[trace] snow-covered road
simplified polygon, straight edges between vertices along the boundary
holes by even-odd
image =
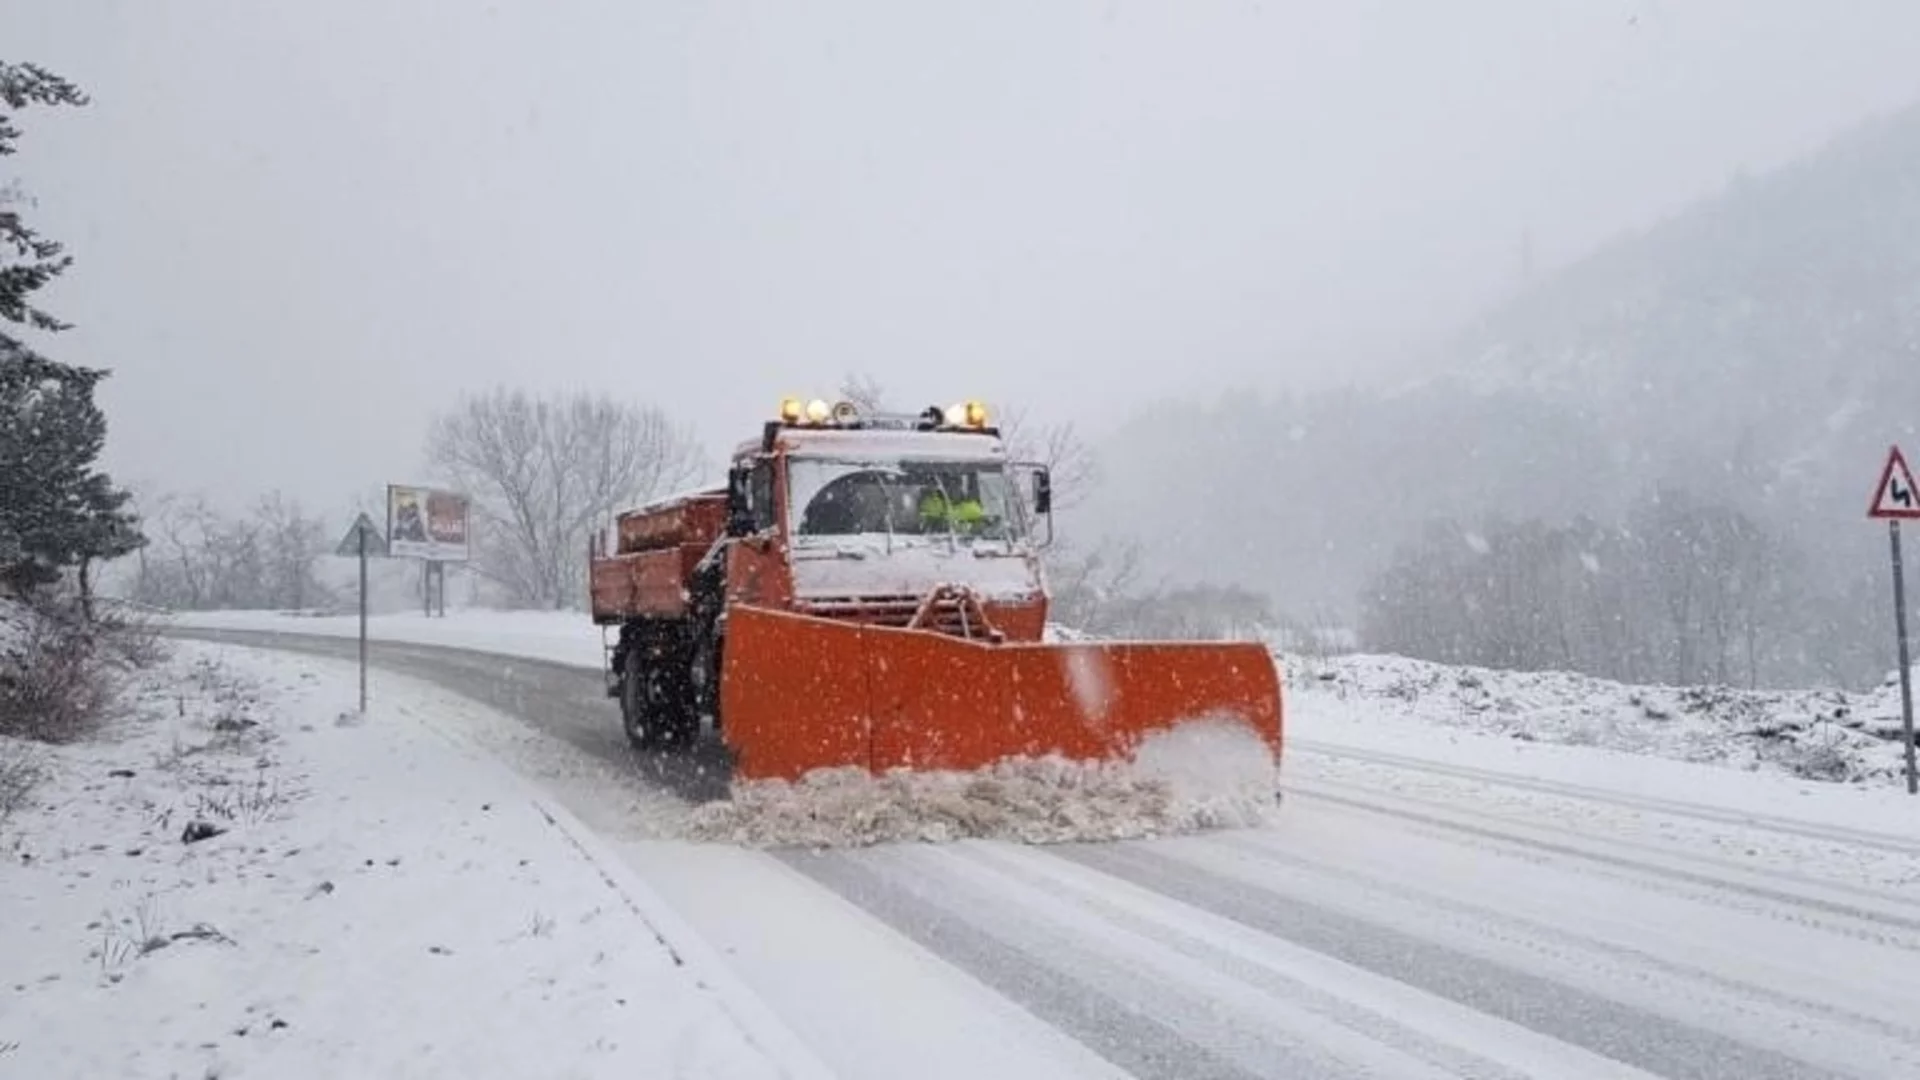
[[[843,1076],[1440,1077],[1883,1077],[1920,1076],[1920,838],[1912,808],[1892,794],[1579,750],[1384,729],[1355,736],[1294,713],[1282,811],[1269,827],[1150,841],[1033,847],[990,841],[830,850],[762,851],[677,840],[665,823],[675,807],[717,795],[722,779],[712,757],[664,765],[631,758],[595,674],[549,660],[513,660],[427,645],[378,644],[377,661],[462,697],[478,703],[466,735],[544,785],[607,841],[828,1066]],[[235,639],[340,658],[352,649],[340,640],[275,638],[234,631]]]

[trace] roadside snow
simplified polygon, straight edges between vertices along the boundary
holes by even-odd
[[[583,612],[505,611],[451,608],[445,617],[429,618],[419,613],[373,615],[369,620],[369,638],[374,640],[445,646],[548,661],[598,670],[605,664],[601,631]],[[268,611],[219,611],[215,612],[179,612],[162,617],[162,621],[184,628],[226,629],[358,638],[358,616],[314,616]],[[1087,640],[1085,636],[1065,628],[1049,625],[1046,639],[1053,641]]]
[[[348,667],[275,654],[184,644],[128,694],[138,710],[100,741],[37,750],[46,780],[0,830],[0,1002],[0,1074],[28,1076],[676,1076],[741,1078],[811,1073],[809,1060],[658,901],[565,812],[542,801],[498,766],[463,750],[406,710],[407,683],[387,679],[384,703],[365,718],[339,711],[355,695]]]
[[[450,610],[445,617],[429,618],[420,613],[374,615],[369,619],[369,639],[460,648],[598,669],[604,665],[601,631],[584,612]],[[161,621],[182,627],[260,631],[358,638],[358,616],[306,616],[267,611],[176,612]]]
[[[1322,660],[1286,659],[1288,711],[1365,725],[1390,717],[1438,727],[1484,732],[1520,740],[1588,747],[1821,780],[1889,782],[1902,776],[1903,752],[1898,688],[1893,681],[1866,694],[1840,691],[1753,691],[1716,687],[1632,686],[1565,672],[1518,672],[1450,666],[1392,656],[1352,655]]]
[[[1514,672],[1443,665],[1399,657],[1356,654],[1323,659],[1282,656],[1288,724],[1302,717],[1371,725],[1394,718],[1442,729],[1483,732],[1518,740],[1615,751],[1817,780],[1889,783],[1900,779],[1903,759],[1898,683],[1891,677],[1873,691],[1748,691],[1717,687],[1634,686],[1563,672]],[[600,633],[581,613],[455,611],[434,620],[416,614],[376,616],[369,625],[377,639],[464,648],[596,668],[602,664]],[[181,613],[170,618],[178,625],[352,637],[359,631],[353,617],[298,617],[269,612]],[[1085,636],[1052,626],[1050,640],[1084,640]],[[848,798],[862,797],[829,776],[821,782]],[[927,796],[944,805],[952,795],[944,788]]]

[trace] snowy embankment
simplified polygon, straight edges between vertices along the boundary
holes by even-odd
[[[430,618],[414,612],[376,615],[369,618],[370,639],[461,648],[598,669],[604,665],[604,649],[601,630],[582,612],[456,610],[443,617]],[[299,615],[268,611],[220,611],[216,612],[183,612],[167,617],[178,626],[357,638],[360,629],[357,615]]]
[[[916,772],[874,777],[858,769],[818,770],[798,784],[776,781],[734,784],[729,797],[686,808],[649,804],[650,831],[699,840],[758,846],[860,846],[886,842],[996,838],[1032,843],[1116,840],[1162,836],[1256,823],[1272,810],[1274,775],[1263,747],[1243,731],[1193,725],[1152,739],[1130,763],[1083,763],[1053,759],[1009,762],[982,773]],[[601,665],[601,632],[581,613],[454,611],[443,619],[414,614],[377,616],[369,621],[369,636],[379,640],[470,649],[594,668]],[[356,617],[290,615],[271,612],[181,613],[172,620],[183,627],[354,637],[359,633]],[[600,771],[586,761],[570,766],[576,776]],[[610,732],[617,720],[610,704],[604,722]],[[503,744],[503,755],[522,754],[525,748]]]
[[[1719,687],[1635,686],[1564,672],[1519,672],[1450,666],[1391,656],[1354,655],[1288,662],[1290,713],[1309,718],[1315,737],[1340,738],[1386,721],[1491,734],[1518,740],[1586,747],[1821,780],[1882,781],[1900,776],[1904,756],[1898,682],[1892,678],[1871,692],[1742,690]]]
[[[1282,658],[1289,730],[1325,740],[1369,735],[1384,721],[1572,746],[1589,746],[1640,755],[1835,781],[1884,781],[1899,776],[1902,754],[1898,688],[1892,680],[1870,691],[1746,691],[1715,687],[1638,687],[1574,674],[1515,672],[1450,666],[1396,657],[1357,654],[1326,659]],[[369,629],[376,639],[473,649],[597,668],[603,663],[600,631],[581,613],[457,611],[442,619],[410,614],[376,616]],[[173,619],[181,625],[353,637],[359,630],[355,617],[298,617],[269,612],[182,613]]]
[[[159,667],[133,675],[123,716],[96,740],[53,747],[0,742],[0,759],[32,758],[41,779],[0,828],[0,955],[6,958],[0,1026],[0,1073],[24,1076],[792,1076],[813,1071],[803,1053],[658,899],[570,815],[434,726],[428,692],[390,677],[369,716],[351,713],[355,690],[348,665],[183,643]]]

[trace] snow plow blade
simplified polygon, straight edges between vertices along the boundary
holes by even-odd
[[[728,612],[720,709],[722,735],[735,757],[735,778],[796,780],[812,769],[855,766],[880,774],[894,769],[972,771],[1006,758],[1057,755],[1077,761],[1127,761],[1148,736],[1194,720],[1234,721],[1249,728],[1279,760],[1282,723],[1279,674],[1270,652],[1255,643],[987,643],[929,631],[865,625],[738,605]]]

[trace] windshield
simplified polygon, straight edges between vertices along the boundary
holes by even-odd
[[[996,461],[849,461],[825,459],[789,459],[788,472],[794,534],[798,539],[880,534],[896,538],[922,536],[976,540],[1012,541],[1021,535],[1020,521],[1003,465]]]

